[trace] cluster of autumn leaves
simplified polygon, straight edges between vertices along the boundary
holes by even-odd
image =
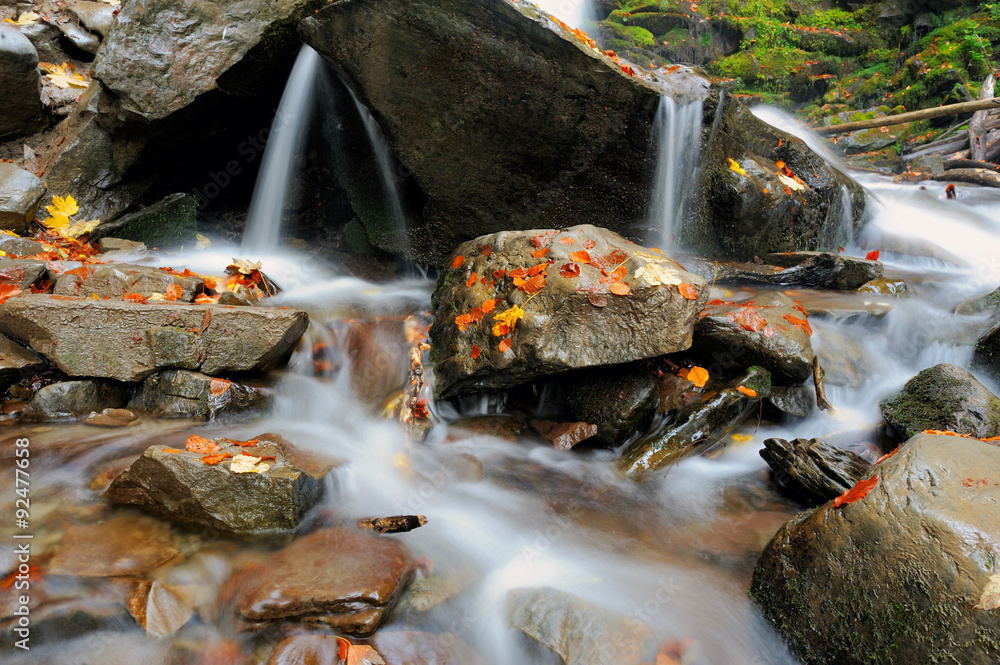
[[[532,258],[547,259],[535,265],[511,270],[498,268],[488,275],[481,275],[471,269],[464,286],[471,289],[478,284],[492,290],[506,291],[511,285],[529,296],[521,305],[525,305],[548,285],[547,271],[556,261],[548,258],[551,248],[547,246],[560,231],[550,230],[531,237],[531,245],[536,248],[531,254]],[[560,265],[559,274],[563,279],[574,279],[581,275],[581,265],[588,265],[601,271],[600,284],[607,284],[608,291],[617,296],[628,296],[632,289],[624,279],[628,273],[627,262],[636,257],[621,249],[614,249],[606,256],[590,255],[597,244],[593,239],[583,240],[583,248],[568,254],[569,261]],[[500,352],[507,352],[512,346],[510,335],[516,324],[525,314],[524,307],[517,304],[500,311],[494,311],[501,299],[498,293],[496,297],[486,299],[467,313],[457,315],[454,320],[460,331],[483,320],[487,314],[493,313],[491,331],[494,337],[502,338],[498,345]],[[696,287],[678,281],[675,285],[683,298],[693,300],[698,298]],[[460,270],[475,257],[457,255],[450,266],[454,270]],[[490,257],[494,251],[491,245],[485,244],[478,248],[481,256]],[[578,242],[576,238],[565,235],[559,239],[559,244],[572,245]],[[654,269],[648,271],[651,283],[668,283],[661,281]],[[596,306],[603,306],[593,298],[594,287],[577,289],[586,292]],[[472,357],[477,360],[482,350],[476,345],[472,345]]]
[[[270,455],[257,456],[241,454],[235,456],[227,452],[215,441],[196,435],[192,435],[186,441],[185,450],[170,448],[163,448],[162,452],[170,454],[178,454],[186,451],[203,455],[201,462],[207,465],[216,465],[226,459],[233,459],[229,469],[233,473],[262,473],[267,471],[271,465],[263,460],[268,459],[276,460],[276,456]],[[257,447],[259,440],[255,439],[244,441],[223,438],[217,440],[226,444],[243,448],[250,448]],[[213,385],[213,393],[215,389]]]

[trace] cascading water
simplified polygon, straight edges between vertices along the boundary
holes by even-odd
[[[653,184],[653,192],[650,210],[650,225],[660,233],[659,245],[665,250],[673,246],[680,230],[679,225],[683,219],[690,196],[697,190],[695,175],[697,170],[702,123],[702,103],[698,101],[682,105],[667,96],[661,96],[654,127],[654,144],[658,152],[657,163]]]
[[[593,0],[534,0],[534,4],[544,11],[563,21],[572,27],[584,27],[587,21],[596,20],[596,7]]]
[[[297,156],[303,152],[314,112],[317,83],[325,73],[321,58],[311,47],[304,45],[300,51],[281,99],[268,139],[247,217],[242,246],[244,252],[271,252],[278,246],[290,187],[299,173],[294,163]]]

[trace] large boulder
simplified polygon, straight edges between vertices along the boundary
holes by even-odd
[[[440,277],[434,300],[436,318],[431,330],[432,358],[437,362],[435,392],[441,397],[517,385],[572,369],[624,363],[686,349],[690,347],[694,318],[706,301],[709,288],[704,280],[683,270],[674,260],[627,241],[613,232],[583,224],[562,230],[505,232],[479,237],[458,247]]]
[[[0,90],[3,90],[3,96],[0,100],[0,143],[36,132],[46,125],[40,98],[40,80],[37,68],[39,60],[38,53],[28,38],[21,33],[17,26],[0,23]]]
[[[623,233],[647,217],[650,185],[657,155],[649,149],[659,100],[665,93],[681,103],[699,101],[706,93],[709,82],[684,70],[663,76],[632,76],[596,47],[559,27],[530,4],[499,0],[375,0],[334,4],[302,22],[300,30],[306,42],[340,67],[379,123],[387,141],[423,196],[415,196],[424,224],[413,223],[409,230],[413,255],[429,263],[438,262],[458,243],[494,231],[568,226],[581,223],[598,224]],[[382,220],[363,218],[368,227]]]
[[[712,301],[699,315],[696,325],[692,354],[705,359],[710,373],[739,371],[751,365],[759,365],[770,371],[777,383],[799,383],[811,376],[814,353],[810,339],[812,332],[805,309],[789,297],[779,292],[765,292],[739,302]]]
[[[220,79],[239,63],[243,63],[242,72],[230,73],[229,79],[264,74],[253,69],[260,65],[267,66],[271,64],[258,57],[288,41],[297,22],[321,3],[311,0],[231,0],[221,3],[188,2],[179,4],[168,0],[155,0],[148,2],[126,4],[119,10],[116,20],[93,65],[93,76],[117,96],[121,110],[151,121],[162,119],[190,105],[200,96],[224,86]]]
[[[236,600],[236,607],[241,617],[261,628],[284,621],[303,622],[331,628],[339,633],[363,637],[373,634],[385,620],[415,573],[415,563],[408,551],[394,538],[369,535],[356,529],[333,528],[318,531],[299,539],[268,558],[242,578]]]
[[[76,381],[64,381],[42,387],[34,396],[22,416],[29,420],[51,420],[84,416],[110,408],[124,407],[130,399],[132,390],[130,386],[115,381],[96,379],[88,379]]]
[[[835,251],[854,237],[860,229],[865,208],[864,192],[856,182],[812,151],[801,140],[758,120],[747,107],[725,91],[715,89],[704,103],[706,137],[702,149],[702,182],[697,213],[681,228],[680,243],[706,256],[747,260],[774,252],[790,252],[804,250]]]
[[[907,439],[925,430],[948,430],[981,438],[987,438],[1000,435],[1000,399],[984,386],[967,370],[948,364],[940,364],[924,370],[908,381],[901,391],[881,402],[880,407],[885,420],[899,433],[901,438]]]
[[[983,665],[1000,661],[1000,614],[996,611],[999,578],[994,563],[1000,555],[1000,517],[994,508],[1000,496],[995,480],[1000,474],[1000,448],[980,441],[948,436],[919,435],[907,442],[898,454],[874,467],[875,486],[865,497],[837,508],[832,501],[783,525],[761,555],[754,573],[750,592],[768,620],[780,631],[798,657],[808,664],[927,663],[940,660]]]
[[[301,310],[169,303],[153,304],[44,295],[10,297],[0,311],[0,333],[25,343],[68,375],[111,378],[123,381],[139,381],[159,369],[180,368],[216,375],[240,371],[267,371],[277,366],[289,356],[308,325],[307,314]]]
[[[157,445],[149,448],[127,469],[114,480],[104,496],[113,503],[133,505],[145,511],[182,524],[204,526],[224,533],[253,534],[293,530],[304,515],[322,496],[324,487],[322,478],[330,468],[307,458],[305,462],[299,461],[293,448],[275,435],[261,435],[249,445],[234,445],[223,439],[216,441],[214,456],[229,455],[224,459],[206,464],[204,454]],[[241,455],[265,459],[266,469],[257,463],[253,472],[236,472],[233,459]]]
[[[0,228],[5,229],[18,233],[24,233],[34,217],[40,202],[46,191],[46,187],[37,176],[12,164],[6,163],[0,163]]]

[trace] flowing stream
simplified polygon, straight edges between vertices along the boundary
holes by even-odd
[[[650,219],[651,227],[659,231],[661,239],[659,246],[665,250],[672,248],[692,195],[697,192],[697,183],[692,176],[697,171],[702,124],[702,105],[700,101],[682,105],[667,96],[662,96],[660,101],[654,126],[655,148],[657,152],[657,164],[654,177]]]
[[[534,4],[544,11],[563,21],[572,27],[584,27],[587,21],[596,20],[597,16],[594,0],[534,0]]]
[[[37,547],[54,546],[69,525],[111,513],[97,489],[107,468],[155,443],[181,447],[189,434],[246,439],[263,432],[276,432],[298,445],[343,461],[329,478],[326,496],[309,519],[349,523],[364,517],[412,513],[427,515],[428,525],[397,538],[431,566],[423,575],[448,590],[442,603],[422,611],[404,600],[382,631],[413,630],[458,636],[492,665],[559,662],[531,645],[505,621],[506,593],[525,586],[553,586],[650,625],[658,643],[693,640],[686,663],[795,663],[780,640],[753,610],[746,592],[756,556],[779,525],[801,510],[775,492],[758,452],[765,437],[819,437],[834,434],[863,454],[879,421],[878,402],[920,370],[943,361],[967,367],[973,338],[986,319],[952,314],[961,300],[988,292],[1000,284],[1000,193],[960,186],[958,200],[945,201],[944,184],[895,185],[883,177],[855,173],[871,194],[874,213],[859,243],[862,250],[880,249],[888,276],[908,281],[909,299],[815,291],[791,292],[809,308],[832,312],[813,318],[815,348],[845,380],[828,384],[828,396],[839,412],[783,422],[752,419],[717,443],[710,454],[684,460],[665,475],[641,485],[614,476],[610,452],[561,453],[530,438],[515,443],[450,427],[457,416],[501,410],[502,403],[470,401],[459,408],[431,404],[432,427],[423,443],[411,443],[397,424],[373,415],[409,367],[401,321],[429,309],[433,282],[409,279],[385,286],[330,276],[288,251],[265,257],[264,269],[286,289],[275,304],[307,308],[312,319],[309,334],[287,369],[270,377],[277,403],[268,415],[251,422],[199,425],[181,421],[147,421],[122,431],[102,431],[82,425],[21,427],[18,435],[32,438],[33,525]],[[156,573],[160,581],[198,586],[207,599],[194,618],[175,636],[149,640],[134,624],[113,626],[68,641],[46,640],[16,662],[79,663],[241,663],[265,649],[250,634],[237,631],[226,599],[226,582],[241,567],[258,560],[281,544],[235,541],[177,529],[185,559]],[[229,247],[170,260],[173,267],[217,265],[230,257]],[[60,592],[97,604],[92,585],[63,583]],[[0,566],[7,571],[16,565],[10,547],[0,551]],[[716,287],[714,297],[741,296]]]

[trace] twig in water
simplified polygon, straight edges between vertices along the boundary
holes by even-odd
[[[825,371],[821,368],[818,353],[813,360],[813,378],[818,408],[828,411],[832,414],[835,412],[835,408],[828,400],[826,396],[824,383],[823,382]]]

